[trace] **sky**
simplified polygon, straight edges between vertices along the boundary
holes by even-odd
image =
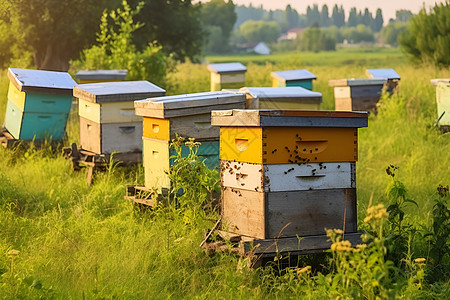
[[[259,6],[262,4],[265,9],[280,9],[284,10],[288,4],[289,4],[299,12],[299,14],[305,14],[308,5],[318,4],[320,10],[325,3],[328,7],[331,14],[334,4],[343,5],[347,18],[351,7],[356,7],[358,11],[367,8],[374,16],[377,9],[382,8],[383,17],[386,23],[390,18],[395,18],[395,11],[402,9],[406,9],[411,11],[415,14],[425,5],[426,8],[432,7],[436,3],[441,3],[446,0],[342,0],[338,1],[334,0],[233,0],[233,3],[237,5],[244,5],[248,6],[251,2],[253,6]],[[204,0],[201,2],[209,2]]]

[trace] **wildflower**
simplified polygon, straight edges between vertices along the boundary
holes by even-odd
[[[426,259],[424,258],[417,258],[413,261],[418,264],[422,264],[426,262]]]
[[[20,252],[19,250],[10,250],[7,254],[12,257],[13,257],[17,256]]]
[[[311,271],[311,266],[308,266],[304,267],[298,270],[297,272],[298,276],[300,274],[306,273],[310,273]]]

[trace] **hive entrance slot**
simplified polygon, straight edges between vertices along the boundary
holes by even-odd
[[[235,144],[236,148],[240,151],[245,151],[248,147],[248,139],[242,139],[236,138],[235,140]]]

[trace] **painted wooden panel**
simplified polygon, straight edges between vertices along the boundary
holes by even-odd
[[[156,188],[160,193],[163,188],[170,188],[170,182],[168,177],[165,171],[168,171],[170,166],[169,163],[169,150],[168,152],[169,145],[168,141],[152,140],[147,138],[143,138],[143,160],[145,176],[145,187],[152,189]]]
[[[261,239],[283,237],[306,236],[325,234],[325,228],[345,228],[345,232],[357,232],[356,189],[331,189],[304,191],[260,192],[237,189],[227,187],[223,189],[222,203],[224,223],[228,226],[228,231],[247,236]]]
[[[26,93],[20,91],[10,82],[8,92],[8,99],[14,102],[18,108],[22,111],[26,112],[41,113],[69,113],[71,107],[72,101],[72,96],[68,95],[50,94],[43,94],[30,92]]]
[[[330,128],[308,127],[221,127],[220,134],[220,159],[260,164],[279,164],[321,162],[348,162],[357,161],[357,128]]]
[[[287,82],[292,81],[311,80],[316,79],[316,76],[312,73],[305,69],[297,69],[295,70],[291,70],[279,71],[271,72],[271,77],[280,81]]]
[[[221,161],[221,177],[223,186],[238,188],[254,191],[264,191],[268,192],[306,190],[345,188],[356,188],[355,175],[355,163],[313,163],[297,165],[298,164],[280,164],[266,165],[227,161]]]
[[[361,97],[359,98],[335,98],[335,110],[340,111],[375,111],[379,100],[379,97]]]
[[[304,88],[312,91],[313,87],[313,85],[312,80],[308,80],[290,81],[286,81],[288,82],[277,80],[278,79],[273,79],[272,83],[272,87],[302,87]]]
[[[100,124],[84,118],[80,116],[80,143],[82,148],[99,154],[108,154],[114,152],[142,152],[142,122],[124,123],[114,123]]]
[[[230,83],[217,83],[211,82],[211,86],[209,90],[214,91],[233,90],[234,89],[238,90],[244,86],[245,84],[244,82]]]
[[[163,188],[169,188],[170,182],[167,175],[165,173],[174,162],[175,151],[173,148],[169,148],[169,141],[154,139],[143,137],[143,158],[145,170],[145,187],[150,188],[157,187],[159,191]],[[206,166],[211,169],[219,166],[219,141],[202,141],[197,151],[197,155],[204,161]],[[187,157],[190,153],[187,146],[183,145],[181,152],[181,157]]]
[[[25,92],[51,94],[72,95],[72,91],[76,83],[67,72],[61,72],[38,70],[12,68],[8,68],[8,77],[13,85],[20,91]]]
[[[90,102],[79,98],[79,115],[84,118],[88,119],[97,123],[117,123],[138,122],[142,122],[142,116],[135,116],[134,103],[131,101],[127,101],[104,103],[96,103]]]
[[[245,81],[245,73],[227,73],[221,74],[215,73],[211,73],[211,81],[215,83],[227,84],[228,83],[244,83]]]
[[[211,118],[210,114],[202,114],[200,115],[186,116],[167,119],[144,117],[144,137],[167,140],[175,139],[177,133],[178,135],[187,138],[192,138],[205,140],[206,139],[210,139],[219,140],[219,128],[211,125]]]
[[[437,105],[438,117],[439,117],[444,113],[442,117],[439,122],[440,125],[446,125],[446,126],[450,125],[450,83],[447,83],[441,82],[437,85],[436,90],[436,95]]]
[[[259,109],[266,109],[287,110],[319,110],[320,108],[320,103],[308,103],[280,101],[261,101],[260,99],[259,104]],[[250,109],[255,109],[255,107],[246,107]]]
[[[5,126],[14,138],[25,140],[45,140],[43,139],[61,140],[64,136],[68,114],[38,113],[23,113],[12,101],[8,101],[7,106],[7,110],[5,118]]]
[[[287,127],[351,127],[356,128],[363,127],[367,127],[368,122],[367,118],[369,113],[365,112],[310,111],[294,110],[245,110],[233,109],[233,110],[211,111],[211,122],[213,126],[220,126],[224,127],[235,126],[249,127],[258,126]]]

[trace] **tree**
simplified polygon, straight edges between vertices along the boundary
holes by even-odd
[[[229,42],[232,30],[237,18],[237,15],[235,11],[235,7],[234,3],[230,0],[227,3],[223,0],[212,0],[206,3],[202,7],[201,14],[201,18],[206,26],[219,26],[222,31],[222,39],[219,43],[222,45],[221,50],[222,53],[229,51]]]
[[[347,26],[352,27],[356,27],[358,24],[358,18],[357,11],[355,7],[354,7],[350,9],[349,15],[347,23]]]
[[[307,25],[310,26],[315,22],[319,23],[320,21],[320,14],[317,3],[316,5],[315,3],[312,8],[309,5],[307,8],[306,19],[307,17]]]
[[[118,0],[111,1],[103,0],[94,1],[88,0],[27,0],[26,6],[22,1],[2,0],[0,4],[0,11],[7,12],[1,16],[3,22],[9,29],[14,36],[13,41],[18,51],[30,51],[33,56],[35,66],[39,69],[62,71],[67,71],[69,67],[69,59],[78,57],[80,51],[95,40],[95,34],[91,29],[98,27],[103,9],[117,6]]]
[[[383,24],[384,22],[382,14],[382,10],[378,8],[376,12],[376,16],[373,23],[372,29],[374,32],[378,32],[383,28]]]
[[[330,25],[330,19],[329,14],[328,7],[325,3],[322,7],[322,10],[320,14],[320,26],[322,27],[326,27]]]
[[[287,30],[294,28],[298,26],[298,12],[289,5],[286,6],[285,15],[285,21],[287,26]]]
[[[281,29],[279,25],[275,22],[271,21],[257,21],[249,20],[241,25],[240,30],[241,35],[245,38],[246,42],[258,42],[262,41],[267,43],[271,43],[276,42],[277,38],[281,35]]]
[[[164,51],[168,54],[172,54],[175,59],[183,61],[187,57],[192,60],[196,61],[201,52],[205,43],[206,35],[201,22],[201,4],[194,5],[191,0],[144,0],[144,5],[141,11],[136,17],[135,21],[144,25],[133,33],[133,41],[139,51],[146,48],[149,42],[157,41],[162,46]],[[129,4],[134,7],[143,0],[128,0]]]
[[[371,13],[369,12],[368,8],[365,8],[363,16],[361,21],[363,25],[367,26],[371,26],[371,25],[373,21],[373,17]]]
[[[431,9],[429,13],[423,8],[419,13],[411,18],[409,22],[409,28],[400,37],[399,41],[402,48],[413,60],[421,62],[431,62],[440,67],[450,67],[450,1],[445,3],[437,4]]]
[[[404,10],[400,10],[396,11],[396,21],[401,22],[408,22],[410,20],[413,15],[411,11],[402,9]]]
[[[335,26],[340,27],[344,26],[345,24],[345,14],[342,4],[339,9],[336,3],[334,7],[333,6],[332,17],[332,21]]]
[[[381,31],[381,35],[383,42],[383,43],[388,44],[392,46],[398,46],[398,37],[406,30],[407,26],[408,25],[404,22],[393,22],[395,23],[390,23],[384,27],[383,27]]]
[[[318,23],[314,22],[313,24],[304,31],[300,38],[300,49],[304,51],[309,51],[318,52],[322,50],[335,50],[336,42],[334,38],[323,33],[319,27]]]

